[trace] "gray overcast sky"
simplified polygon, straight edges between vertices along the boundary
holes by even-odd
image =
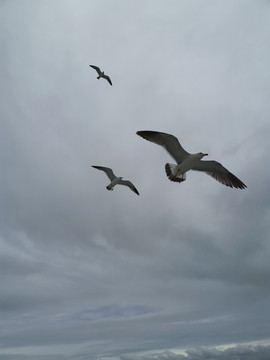
[[[262,0],[151,0],[56,0],[1,0],[0,5],[1,78],[0,187],[1,210],[0,255],[0,360],[29,360],[167,360],[252,359],[269,360],[270,318],[270,192],[269,188],[270,112],[270,2]],[[217,159],[249,187],[244,190],[230,189],[204,174],[189,171],[186,181],[180,184],[169,182],[163,167],[171,158],[163,149],[137,136],[137,130],[155,130],[174,134],[188,152],[207,152],[210,159]],[[105,190],[110,180],[89,165],[111,166],[115,173],[131,180],[141,193],[140,197],[121,185],[112,192]],[[112,78],[112,87],[105,81],[96,79],[96,73],[88,64],[99,65]]]

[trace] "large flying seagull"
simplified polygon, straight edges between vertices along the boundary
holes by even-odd
[[[243,182],[230,172],[217,161],[205,161],[200,159],[209,154],[202,153],[190,154],[184,150],[175,136],[166,133],[154,131],[138,131],[137,134],[143,138],[164,147],[177,163],[177,165],[168,163],[165,166],[165,170],[168,177],[171,181],[180,182],[186,180],[186,172],[190,170],[195,170],[205,172],[221,183],[232,188],[236,188],[243,189],[247,187]]]
[[[99,166],[92,166],[92,167],[105,172],[111,181],[111,183],[106,187],[107,189],[112,191],[115,185],[119,184],[120,185],[125,185],[127,186],[134,192],[138,195],[140,195],[138,191],[132,183],[128,180],[122,180],[123,177],[117,177],[113,172],[111,168]]]
[[[99,67],[92,65],[88,65],[97,71],[98,75],[97,79],[103,78],[107,80],[108,81],[111,86],[112,84],[111,80],[109,76],[104,74],[104,71],[101,71]]]

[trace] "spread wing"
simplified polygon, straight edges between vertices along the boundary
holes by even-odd
[[[119,184],[127,186],[134,192],[138,195],[140,195],[138,191],[134,185],[128,180],[121,180],[119,183]]]
[[[97,169],[100,170],[104,171],[112,182],[116,177],[111,168],[99,166],[92,166],[92,167]]]
[[[111,86],[112,84],[110,77],[107,75],[103,75],[103,78],[107,80],[108,81]]]
[[[211,176],[218,181],[223,184],[232,188],[236,188],[243,189],[247,187],[243,182],[230,172],[218,162],[216,161],[206,161],[202,160],[194,166],[193,165],[192,170],[195,170],[204,172]]]
[[[188,155],[190,155],[188,152],[183,149],[178,140],[176,137],[170,134],[154,131],[137,131],[137,135],[138,135],[147,140],[157,144],[163,147],[175,160],[179,165]]]
[[[88,65],[97,71],[98,75],[102,74],[101,73],[100,68],[96,66],[92,65]]]

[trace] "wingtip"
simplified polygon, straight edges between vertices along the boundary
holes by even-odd
[[[243,190],[247,188],[247,186],[242,182],[239,184],[238,184],[237,188]]]
[[[109,77],[106,78],[108,82],[112,87],[112,82],[110,78]]]
[[[136,134],[142,137],[149,136],[151,136],[159,134],[159,132],[151,130],[139,130],[141,131],[137,131]]]
[[[244,189],[248,187],[241,181],[241,180],[231,173],[230,174],[230,179],[231,187],[232,187],[243,190]]]
[[[243,183],[241,187],[238,187],[242,190],[243,190],[247,188],[249,188]]]
[[[144,132],[145,134],[145,129],[144,131],[142,130],[138,131],[135,133],[139,136],[143,137]]]

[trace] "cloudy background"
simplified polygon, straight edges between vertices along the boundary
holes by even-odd
[[[94,0],[24,0],[0,0],[1,77],[0,188],[1,212],[0,253],[0,360],[87,360],[113,360],[252,359],[269,360],[270,318],[270,192],[269,188],[270,92],[270,2],[265,0],[169,0]],[[210,159],[217,159],[249,187],[244,190],[230,189],[204,174],[188,172],[186,182],[179,184],[168,181],[163,165],[172,159],[163,149],[137,136],[137,130],[156,130],[175,134],[188,152],[208,152]],[[90,165],[112,166],[116,174],[132,180],[142,196],[118,185],[112,193],[105,189],[109,182],[104,173],[93,169]],[[103,80],[96,80],[96,72],[88,64],[99,65],[112,79],[113,87]]]

